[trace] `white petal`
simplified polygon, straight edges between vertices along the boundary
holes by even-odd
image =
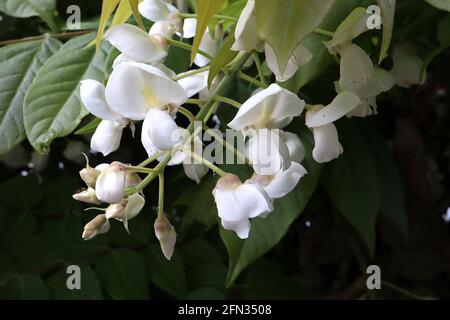
[[[203,90],[207,88],[207,82],[209,71],[205,71],[188,77],[183,78],[177,81],[185,91],[188,97],[191,97]],[[183,73],[179,74],[183,76]]]
[[[149,20],[154,22],[166,20],[169,20],[171,15],[179,13],[178,12],[177,8],[170,4],[162,0],[145,0],[140,3],[138,7],[140,14]]]
[[[340,71],[341,77],[339,81],[340,82],[340,86],[343,90],[347,90],[354,91],[360,87],[368,83],[370,79],[374,76],[374,68],[373,63],[367,53],[358,46],[354,44],[350,46],[342,53],[340,65]]]
[[[80,87],[80,96],[81,100],[88,111],[95,116],[104,120],[108,120],[113,121],[118,120],[122,120],[122,117],[115,113],[109,106],[106,101],[105,94],[105,89],[104,85],[97,81],[93,80],[82,80]]]
[[[119,148],[123,130],[126,126],[121,122],[104,120],[101,121],[91,139],[91,150],[95,152],[99,152],[106,156],[115,151]]]
[[[315,161],[319,163],[323,163],[328,162],[339,157],[343,152],[343,148],[339,141],[338,136],[337,130],[333,123],[324,126],[318,127],[313,128],[314,138],[315,142],[315,146],[313,150],[313,157]]]
[[[218,50],[218,43],[212,38],[210,33],[208,29],[207,29],[202,39],[200,44],[199,49],[213,57],[217,56]],[[202,67],[203,67],[209,64],[210,60],[204,56],[198,53],[195,57],[194,62],[197,66]]]
[[[280,136],[286,145],[289,151],[289,157],[291,161],[301,163],[303,160],[305,156],[306,151],[304,146],[298,135],[290,132],[282,131],[280,129]]]
[[[251,226],[249,219],[245,219],[240,221],[228,221],[221,219],[222,224],[223,228],[227,230],[234,231],[240,239],[246,239],[248,238]]]
[[[188,19],[184,19],[183,30],[183,38],[189,39],[194,37],[196,32],[197,23],[197,19],[195,18],[186,18]]]
[[[105,39],[111,43],[115,47],[124,54],[126,58],[137,62],[150,63],[161,60],[167,56],[167,48],[162,44],[154,39],[141,29],[135,26],[128,24],[120,24],[109,29],[105,35]]]
[[[175,134],[180,130],[181,130],[167,111],[153,109],[148,112],[148,114],[143,122],[147,123],[143,126],[148,130],[148,135],[150,139],[156,148],[163,150],[169,150],[182,141],[180,137]]]
[[[279,135],[277,130],[260,129],[255,132],[251,132],[251,136],[246,147],[246,154],[251,163],[256,173],[260,175],[273,175],[286,168],[290,165],[289,151],[286,145]]]
[[[149,35],[154,35],[152,36],[158,35],[168,39],[172,38],[177,29],[175,25],[170,21],[158,21],[153,24],[149,31]],[[159,38],[153,38],[157,41],[158,41],[167,48],[167,45],[165,40],[157,39]]]
[[[98,199],[104,202],[112,204],[121,202],[123,198],[125,186],[126,186],[126,170],[123,164],[118,163],[114,162],[107,168],[102,171],[97,180],[95,189],[96,193]]]
[[[235,38],[236,40],[231,49],[235,51],[247,51],[249,52],[253,50],[262,51],[262,42],[258,34],[257,23],[255,13],[254,15],[255,0],[248,0],[246,5],[243,10],[236,25],[235,32]]]
[[[331,123],[339,119],[356,108],[361,102],[360,98],[354,93],[349,91],[343,91],[337,95],[333,101],[327,106],[322,108],[313,115],[307,117],[306,121],[306,125],[311,128],[318,127]]]
[[[113,71],[106,87],[106,99],[112,109],[123,117],[135,120],[143,120],[150,108],[163,108],[169,104],[182,105],[187,98],[186,94],[181,86],[177,83],[173,81],[163,72],[155,67],[138,63],[129,62],[125,62],[116,67]]]
[[[422,79],[421,76],[421,72],[424,62],[417,56],[416,56],[411,48],[407,46],[397,46],[394,51],[393,56],[393,68],[391,71],[397,85],[407,88],[415,84],[423,84],[426,79],[426,73]]]
[[[268,185],[263,187],[270,197],[272,199],[277,199],[283,197],[289,193],[296,187],[300,180],[307,172],[305,168],[300,164],[296,162],[292,162],[290,167],[286,170],[278,173]]]
[[[200,183],[201,179],[206,175],[209,169],[205,166],[203,164],[183,163],[184,172],[188,178],[196,182],[196,183]]]
[[[276,55],[272,47],[266,42],[265,47],[266,62],[271,70],[275,75],[277,81],[282,82],[289,80],[298,70],[299,66],[307,64],[312,58],[312,54],[306,47],[301,44],[297,47],[293,54],[288,61],[283,73],[281,73]]]
[[[145,205],[145,198],[139,194],[137,193],[130,196],[129,196],[127,204],[125,211],[125,216],[127,220],[130,220],[137,216],[141,211]]]
[[[241,130],[251,127],[258,129],[263,128],[279,128],[288,124],[292,119],[292,117],[299,116],[303,111],[305,104],[298,96],[276,84],[271,84],[268,88],[261,91],[256,94],[249,99],[240,107],[238,112],[234,119],[228,124],[229,127],[237,130]]]
[[[273,210],[272,204],[267,194],[260,186],[255,184],[245,183],[233,190],[223,190],[219,188],[214,188],[213,193],[218,211],[219,217],[227,221],[234,222],[259,216]]]

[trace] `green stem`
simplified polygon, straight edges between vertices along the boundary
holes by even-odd
[[[156,160],[165,152],[163,151],[158,151],[154,156],[150,157],[139,164],[136,166],[140,167],[144,167]]]
[[[314,33],[322,35],[333,38],[334,37],[334,33],[329,31],[318,28],[314,30]]]
[[[216,131],[203,124],[203,128],[206,132],[206,133],[210,135],[227,149],[231,151],[232,152],[246,164],[250,163],[249,162],[245,155],[225,140],[224,140],[222,136],[215,132]]]
[[[226,97],[220,96],[213,96],[214,100],[220,102],[228,104],[234,107],[239,109],[241,107],[241,103],[238,102],[232,99]]]
[[[259,81],[244,73],[240,71],[239,70],[238,76],[242,79],[260,88],[264,88],[263,89],[267,88],[267,85],[266,85],[260,81]]]
[[[224,171],[209,161],[205,159],[199,155],[194,152],[188,151],[191,157],[195,160],[196,160],[212,170],[213,171],[222,177],[228,173]]]
[[[178,112],[179,112],[188,118],[191,123],[195,121],[196,119],[194,115],[188,110],[185,108],[181,106],[178,107]]]
[[[262,65],[259,56],[257,52],[253,52],[252,55],[256,65],[261,82],[267,87],[267,83],[264,75],[262,69]]]
[[[172,39],[166,38],[166,40],[168,43],[168,44],[188,51],[192,51],[192,46],[183,42],[177,41]],[[210,60],[213,60],[213,57],[207,53],[201,50],[198,50],[198,54],[200,54]]]
[[[205,103],[205,101],[201,99],[187,99],[186,103],[188,104],[192,104],[196,105],[201,106]]]
[[[164,173],[163,171],[158,174],[159,180],[159,189],[158,208],[158,218],[162,218],[164,215]]]
[[[214,18],[222,20],[237,21],[238,19],[234,17],[223,15],[214,15]],[[197,14],[184,13],[180,13],[180,16],[183,18],[197,18]]]
[[[391,283],[385,281],[381,281],[382,285],[397,291],[405,295],[418,300],[426,300],[427,298],[420,296],[414,293],[399,287]]]
[[[155,169],[148,168],[144,167],[136,166],[126,166],[126,170],[129,171],[133,172],[146,173],[152,173],[156,172]]]
[[[176,81],[182,79],[201,73],[210,69],[210,66],[206,66],[201,68],[189,71],[178,75],[172,78],[172,80]]]
[[[244,53],[235,63],[216,88],[213,93],[213,95],[220,95],[225,93],[230,86],[237,75],[240,69],[248,59],[250,55],[249,53]],[[148,174],[136,187],[129,188],[125,191],[125,195],[130,195],[141,191],[157,177],[159,172],[167,166],[171,159],[171,151],[166,151],[164,157],[160,163],[154,168],[155,172]],[[214,112],[218,103],[211,97],[206,102],[197,115],[197,119],[203,121],[203,124],[207,122]],[[202,129],[200,126],[194,133],[194,125],[192,122],[188,128],[194,137]],[[189,137],[186,141],[191,138]]]

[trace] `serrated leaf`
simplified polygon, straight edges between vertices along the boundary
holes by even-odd
[[[380,205],[380,187],[375,162],[370,151],[358,131],[351,122],[351,120],[338,122],[338,127],[339,137],[344,149],[343,154],[337,159],[327,164],[324,169],[321,181],[330,198],[333,203],[344,217],[354,228],[364,242],[371,256],[373,256],[375,248],[375,224]]]
[[[377,4],[380,6],[382,14],[383,36],[381,51],[380,52],[379,63],[381,63],[388,54],[388,52],[392,38],[392,34],[394,25],[394,21],[396,8],[396,0],[377,0]]]
[[[103,0],[101,13],[98,30],[97,35],[95,40],[96,44],[97,51],[99,51],[100,47],[106,27],[110,18],[121,0]]]
[[[26,94],[24,108],[24,121],[26,133],[29,141],[39,153],[48,153],[51,142],[58,137],[62,137],[72,132],[78,125],[83,117],[89,114],[81,103],[79,95],[79,84],[82,79],[94,79],[102,82],[105,76],[104,67],[105,54],[102,50],[96,54],[94,48],[83,48],[94,38],[93,33],[69,40],[62,48],[43,65]]]
[[[46,300],[50,298],[48,289],[42,279],[36,275],[28,274],[26,275],[17,275],[13,276],[1,284],[0,285],[0,299],[27,300]]]
[[[307,156],[303,164],[308,172],[300,181],[299,185],[289,194],[283,198],[274,202],[274,211],[269,216],[264,219],[261,218],[253,219],[249,237],[248,239],[242,240],[237,237],[234,232],[228,231],[221,228],[220,234],[229,254],[229,268],[226,282],[226,286],[230,287],[242,271],[251,263],[260,257],[277,244],[286,233],[292,223],[302,212],[313,193],[317,185],[322,167],[312,159],[311,154],[312,147],[311,134],[304,127],[301,134],[306,150]]]
[[[197,14],[197,23],[196,32],[192,48],[191,55],[191,62],[192,64],[198,52],[201,41],[208,25],[215,14],[219,12],[220,9],[225,2],[225,0],[196,0]]]
[[[424,0],[427,2],[431,5],[439,9],[444,10],[450,12],[450,1],[446,0]]]
[[[239,52],[230,50],[230,49],[235,41],[234,36],[230,35],[224,42],[222,47],[217,55],[211,63],[209,72],[208,77],[208,88],[210,88],[213,80],[225,66],[233,60]]]
[[[0,11],[5,13],[10,16],[22,18],[26,18],[34,16],[38,16],[44,20],[55,33],[58,29],[54,19],[54,13],[56,9],[56,0],[0,0]]]
[[[118,249],[111,252],[105,256],[99,259],[95,267],[96,272],[100,279],[103,287],[113,299],[149,299],[149,290],[143,260],[134,251],[127,249]]]
[[[47,59],[50,57],[60,48],[61,44],[58,40],[46,37],[43,41],[35,41],[7,46],[0,49],[0,139],[2,143],[0,146],[0,154],[6,153],[25,138],[25,130],[23,122],[23,107],[25,94],[39,70]]]
[[[335,0],[324,0],[320,1],[312,0],[256,0],[255,9],[257,24],[257,28],[260,35],[275,51],[281,72],[284,72],[289,59],[297,47],[304,39],[308,35],[316,28],[318,27],[324,18],[334,1]]]

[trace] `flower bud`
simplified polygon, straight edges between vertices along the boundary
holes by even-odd
[[[127,188],[131,187],[135,187],[137,185],[142,181],[138,174],[135,172],[127,172],[126,175],[126,186]]]
[[[104,202],[112,204],[116,203],[120,203],[123,199],[124,194],[124,190],[126,186],[126,168],[122,163],[118,162],[114,162],[102,171],[99,176],[96,182],[96,194],[98,199]]]
[[[82,190],[73,195],[73,197],[75,200],[91,204],[101,204],[101,200],[100,202],[96,195],[96,191],[92,188],[91,187]]]
[[[92,168],[89,164],[89,160],[87,156],[83,152],[83,154],[86,159],[86,167],[79,172],[80,176],[87,186],[91,188],[95,188],[96,182],[97,179],[101,172],[99,170]]]
[[[99,234],[102,234],[108,232],[110,228],[110,225],[108,219],[107,219],[105,214],[100,214],[95,217],[95,218],[85,225],[82,237],[85,240],[89,240],[93,238]]]
[[[162,251],[167,260],[171,260],[173,253],[177,235],[174,228],[170,223],[168,219],[164,216],[162,217],[158,217],[155,221],[154,226],[155,234],[160,243]]]

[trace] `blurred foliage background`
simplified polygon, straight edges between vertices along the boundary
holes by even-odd
[[[82,184],[77,172],[85,165],[81,152],[89,153],[89,136],[74,135],[55,140],[50,155],[40,155],[25,141],[0,158],[0,299],[223,299],[227,298],[316,299],[322,298],[351,299],[408,299],[413,297],[391,284],[427,298],[450,298],[450,238],[445,214],[450,204],[450,113],[449,108],[450,50],[443,50],[430,62],[426,84],[408,89],[396,88],[379,97],[379,115],[363,120],[341,120],[337,125],[345,152],[341,158],[322,167],[307,161],[310,174],[295,192],[279,205],[277,214],[263,222],[268,226],[268,236],[244,243],[219,228],[211,191],[216,179],[210,173],[199,186],[187,179],[178,167],[167,170],[166,207],[178,234],[175,256],[170,263],[164,259],[153,231],[153,222],[156,216],[157,185],[146,189],[146,207],[140,215],[130,222],[130,236],[119,222],[112,224],[111,231],[88,242],[81,240],[82,226],[95,216],[71,197]],[[423,59],[439,47],[438,24],[449,15],[422,1],[399,0],[393,42],[412,42]],[[333,81],[339,79],[339,65],[320,47],[315,54],[315,64],[286,84],[308,101],[327,104],[334,96]],[[0,13],[0,41],[43,34],[50,31],[40,17],[14,18]],[[147,157],[138,139],[132,139],[130,131],[126,131],[120,150],[107,159],[91,154],[91,164],[114,161],[136,163]],[[334,30],[356,5],[367,5],[373,1],[353,1],[340,2],[323,24],[325,30]],[[101,1],[80,0],[75,3],[81,7],[84,27],[94,29],[101,9]],[[365,269],[370,264],[380,265],[382,272],[382,290],[367,291]],[[172,48],[167,64],[179,73],[189,67],[189,53]],[[68,290],[66,268],[73,263],[82,267],[82,290]],[[254,88],[239,79],[228,94],[238,101],[245,101]],[[377,38],[370,32],[356,41],[376,60],[378,52]],[[58,0],[54,18],[61,31],[67,18],[66,9],[74,1]],[[219,110],[221,122],[211,122],[210,127],[223,126],[234,115],[228,108]],[[287,128],[307,139],[311,135],[298,120]],[[275,219],[283,231],[269,226]],[[387,58],[382,65],[389,69],[392,62]],[[270,251],[259,251],[259,243]]]

